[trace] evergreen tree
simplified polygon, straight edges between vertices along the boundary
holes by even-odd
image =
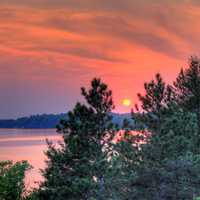
[[[177,102],[177,95],[171,86],[166,86],[166,85],[159,74],[157,74],[156,79],[144,85],[146,93],[145,95],[138,94],[138,96],[141,103],[142,113],[133,113],[137,121],[137,124],[142,125],[143,129],[140,134],[136,136],[129,133],[127,139],[118,144],[117,153],[118,156],[116,160],[120,166],[125,166],[125,168],[120,168],[119,173],[121,174],[118,180],[123,180],[122,176],[126,181],[122,188],[126,188],[127,193],[123,199],[151,200],[164,200],[191,199],[199,193],[198,189],[200,182],[197,168],[200,168],[200,163],[193,160],[188,161],[185,156],[191,154],[193,158],[199,157],[199,152],[198,119],[196,115],[188,110],[183,109],[179,102]],[[143,137],[139,135],[146,133]],[[128,152],[123,150],[129,148]],[[130,174],[130,180],[127,174]]]
[[[169,114],[162,117],[162,123],[160,126],[160,131],[155,134],[150,134],[143,144],[137,141],[142,137],[135,135],[131,135],[131,132],[128,132],[124,139],[116,145],[115,149],[117,153],[115,157],[113,157],[115,164],[114,170],[115,174],[113,182],[113,187],[120,187],[124,189],[119,191],[115,190],[116,196],[120,196],[120,200],[130,199],[143,200],[161,200],[193,199],[190,197],[194,195],[199,195],[200,178],[199,173],[200,166],[199,153],[199,147],[197,141],[198,134],[197,121],[195,114],[186,112],[181,109],[176,108],[173,113],[173,115]],[[192,159],[189,161],[187,155],[191,155]]]
[[[175,82],[174,81],[174,86],[176,94],[176,100],[179,105],[184,109],[188,110],[188,111],[196,113],[198,119],[199,135],[200,133],[200,60],[196,57],[191,57],[189,66],[186,70],[181,69],[181,70]]]
[[[83,97],[85,98],[87,104],[77,103],[74,109],[68,113],[68,120],[62,120],[58,126],[58,131],[63,134],[64,143],[59,148],[55,148],[51,143],[48,143],[49,148],[47,152],[47,167],[43,173],[45,181],[41,186],[40,193],[40,199],[59,200],[63,200],[67,199],[76,200],[78,199],[83,200],[95,198],[99,200],[103,198],[103,194],[105,189],[105,174],[109,164],[108,161],[109,155],[112,149],[111,146],[111,142],[114,135],[113,126],[110,113],[114,107],[112,97],[112,93],[104,83],[99,79],[94,79],[91,83],[91,87],[88,91],[84,88],[81,89]]]
[[[187,154],[182,157],[177,158],[174,160],[167,160],[160,166],[155,166],[139,165],[136,178],[132,182],[132,188],[136,191],[132,194],[131,199],[144,200],[150,200],[148,199],[155,200],[182,200],[195,199],[195,197],[199,196],[200,192],[200,175],[199,177],[200,169],[200,164],[199,155]]]
[[[155,78],[156,79],[144,84],[145,94],[143,95],[139,93],[138,96],[141,106],[141,110],[139,110],[139,106],[137,105],[136,104],[136,109],[137,113],[133,113],[133,118],[137,119],[135,120],[141,123],[143,127],[144,128],[148,128],[149,130],[156,131],[158,128],[161,122],[162,118],[162,114],[166,112],[169,108],[169,103],[170,105],[173,99],[174,95],[174,94],[171,86],[167,85],[166,84],[163,80],[160,74],[156,74]]]
[[[10,161],[1,161],[0,164],[0,199],[3,200],[22,200],[24,195],[26,193],[24,180],[26,171],[30,169],[31,168],[29,164],[26,161],[18,162],[14,164]]]
[[[194,154],[200,154],[198,142],[198,134],[197,119],[195,114],[186,112],[181,109],[176,108],[172,115],[171,113],[165,116],[162,116],[162,122],[160,125],[160,131],[155,134],[150,134],[145,144],[142,144],[143,155],[143,159],[146,159],[157,165],[168,159],[175,159],[181,156],[184,156],[187,152],[191,152]]]

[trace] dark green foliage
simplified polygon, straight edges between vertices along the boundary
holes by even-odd
[[[137,120],[137,124],[142,125],[141,133],[145,133],[144,138],[139,138],[142,143],[138,148],[138,136],[130,136],[131,139],[122,141],[118,149],[118,161],[121,163],[131,163],[133,164],[128,166],[122,171],[128,171],[128,174],[133,174],[132,179],[130,179],[126,174],[126,179],[128,182],[124,185],[129,189],[125,190],[128,191],[125,198],[121,199],[156,200],[169,200],[177,200],[192,199],[200,194],[198,189],[200,182],[199,175],[200,163],[195,160],[199,155],[199,142],[198,125],[199,121],[197,109],[197,101],[199,102],[198,98],[196,94],[185,93],[184,97],[170,86],[166,86],[160,75],[156,75],[156,80],[145,84],[146,95],[139,94],[139,99],[141,103],[142,113],[137,113],[133,115]],[[197,88],[200,77],[194,81],[197,71],[191,70],[193,71],[192,80],[197,84],[195,87]],[[193,159],[188,161],[186,155],[191,154]],[[192,105],[193,101],[195,94],[196,101],[195,105]],[[123,150],[128,147],[130,148],[127,152]],[[183,105],[187,105],[189,109],[185,109]],[[180,85],[184,83],[179,82]],[[195,107],[195,109],[190,109]]]
[[[196,112],[199,110],[200,104],[200,62],[198,58],[192,57],[190,60],[190,64],[188,68],[184,70],[182,68],[174,84],[176,90],[177,100],[181,106],[182,105],[185,108],[189,110],[189,111]]]
[[[40,199],[39,196],[38,189],[33,189],[33,191],[29,191],[27,195],[25,196],[24,200],[39,200]]]
[[[114,108],[112,98],[112,92],[108,89],[106,84],[102,83],[100,79],[94,79],[91,83],[91,87],[88,91],[84,88],[81,89],[82,93],[88,105],[77,103],[73,111],[69,112],[67,120],[62,120],[58,126],[58,131],[63,134],[64,142],[59,148],[55,148],[51,143],[48,143],[49,147],[47,154],[48,159],[47,164],[48,166],[44,172],[45,182],[41,185],[40,194],[40,199],[59,200],[69,199],[73,200],[78,199],[82,200],[95,198],[102,199],[102,196],[105,189],[104,176],[109,165],[108,160],[109,154],[111,150],[111,145],[110,141],[112,140],[114,132],[110,112]]]
[[[140,165],[137,170],[137,174],[136,178],[132,182],[132,186],[135,191],[130,199],[147,200],[169,200],[167,199],[174,200],[185,200],[192,199],[200,194],[200,163],[199,156],[195,156],[192,154],[185,155],[185,156],[172,160],[165,161],[161,166],[152,166]]]
[[[136,175],[136,169],[140,162],[140,156],[139,145],[132,140],[136,139],[129,136],[131,135],[127,134],[123,140],[115,145],[115,151],[113,156],[112,157],[112,166],[108,174],[107,179],[109,186],[108,185],[110,196],[111,194],[113,198],[109,198],[115,200],[125,200],[132,199],[133,195],[135,191],[133,187],[132,186],[132,181],[135,179]],[[137,145],[132,145],[135,144]]]
[[[184,109],[188,110],[188,111],[196,113],[198,119],[199,135],[200,133],[200,61],[199,59],[195,57],[191,57],[189,67],[184,70],[182,68],[174,84],[176,95],[176,100],[179,105],[180,106]]]
[[[139,93],[138,96],[142,104],[141,106],[143,110],[149,113],[152,113],[159,114],[160,111],[167,106],[167,102],[168,103],[170,99],[170,95],[169,90],[170,92],[170,87],[166,85],[162,78],[160,74],[156,74],[155,78],[156,79],[144,84],[144,88],[146,93],[144,96]]]
[[[150,156],[149,160],[151,160],[155,163],[156,161],[161,162],[167,159],[176,159],[177,157],[185,155],[188,152],[199,153],[199,147],[197,142],[198,140],[198,133],[197,120],[195,114],[191,113],[187,113],[180,109],[181,110],[175,110],[172,115],[162,116],[162,122],[160,125],[160,131],[155,134],[151,132],[147,142],[143,146],[142,144],[144,152],[144,156]]]
[[[197,141],[198,134],[197,121],[195,114],[185,112],[180,109],[174,111],[173,115],[162,115],[162,123],[159,128],[160,132],[155,133],[157,134],[143,132],[147,135],[131,135],[131,133],[127,133],[124,139],[118,144],[117,144],[115,149],[117,153],[113,159],[118,167],[113,169],[115,173],[113,185],[117,187],[118,186],[124,188],[123,192],[115,190],[121,200],[125,199],[148,200],[161,200],[160,199],[164,200],[191,199],[191,195],[198,194],[197,190],[200,185],[199,172],[200,167],[199,156],[199,147]],[[188,161],[186,155],[192,155],[192,158],[198,158],[198,162],[195,160]],[[137,141],[146,142],[139,144]],[[196,183],[194,185],[192,181]],[[175,179],[177,175],[177,180]]]
[[[156,79],[144,84],[145,94],[143,95],[139,93],[138,96],[139,100],[141,104],[141,110],[139,110],[139,106],[137,104],[136,106],[136,110],[141,112],[140,113],[135,113],[133,117],[139,120],[143,128],[146,128],[154,130],[158,129],[162,119],[162,114],[164,114],[169,109],[169,105],[172,101],[174,97],[174,94],[172,89],[173,88],[168,85],[166,85],[162,78],[160,74],[156,74],[155,78]]]
[[[30,169],[30,165],[25,161],[21,162],[18,162],[14,164],[10,161],[4,161],[0,162],[0,199],[3,200],[22,200],[25,193],[25,183],[24,185],[25,172]]]

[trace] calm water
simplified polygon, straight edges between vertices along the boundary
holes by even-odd
[[[57,134],[55,129],[0,129],[0,160],[12,160],[14,161],[27,160],[34,168],[27,174],[26,181],[27,186],[34,186],[34,183],[41,180],[40,170],[38,169],[41,169],[45,167],[45,157],[44,152],[47,148],[46,143],[46,139],[48,139],[56,143],[62,140],[61,136]]]

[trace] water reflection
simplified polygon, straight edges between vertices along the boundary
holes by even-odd
[[[47,148],[46,143],[46,139],[48,139],[54,142],[54,143],[58,142],[62,140],[61,135],[57,134],[55,129],[0,129],[0,160],[13,160],[14,162],[22,160],[27,160],[34,168],[27,174],[26,181],[27,186],[34,186],[36,181],[37,182],[41,180],[40,170],[38,169],[41,169],[45,167],[45,157],[44,152]]]

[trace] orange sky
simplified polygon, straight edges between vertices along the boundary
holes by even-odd
[[[87,85],[93,77],[100,77],[107,82],[113,91],[117,112],[126,112],[131,109],[121,106],[122,98],[130,98],[133,103],[137,102],[136,94],[142,90],[144,81],[150,80],[156,72],[160,72],[168,83],[172,81],[181,67],[186,66],[190,55],[199,55],[200,45],[200,4],[198,0],[90,0],[0,0],[0,7],[0,112],[0,118],[10,118],[39,113],[55,113],[64,112],[72,108],[75,102],[80,99],[80,86]]]

